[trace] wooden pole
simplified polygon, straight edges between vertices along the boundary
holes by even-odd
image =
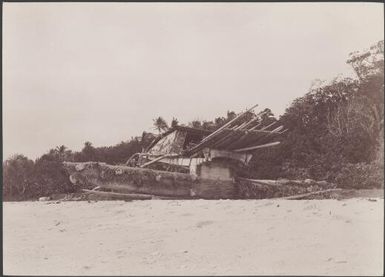
[[[260,129],[257,130],[264,130],[274,125],[277,121],[276,121],[274,122],[273,122],[270,124]],[[255,130],[255,128],[258,126],[256,126],[252,128],[251,127],[250,131]]]
[[[165,158],[173,157],[177,157],[179,155],[165,155],[161,156],[144,164],[139,167],[143,168],[149,165],[161,160]]]
[[[234,152],[244,152],[251,151],[257,149],[273,146],[280,144],[280,142],[278,141],[276,142],[274,142],[261,145],[255,146],[244,148],[234,150]]]
[[[239,136],[240,132],[236,132],[235,130],[231,132],[230,133],[213,144],[213,147],[220,147],[232,140],[236,137]]]
[[[248,112],[249,112],[259,105],[257,104],[251,108],[240,114],[233,119],[228,122],[218,129],[203,139],[202,140],[201,142],[192,148],[188,150],[184,151],[186,152],[184,153],[193,154],[208,146],[207,143],[208,141],[213,140],[213,139],[218,137],[219,133],[220,134],[228,127],[237,120],[243,116]],[[222,139],[221,137],[220,140]]]
[[[261,116],[267,113],[267,111],[263,111],[265,112],[260,112],[260,113],[256,115],[256,117],[248,122],[242,129],[245,130],[251,129],[250,125],[256,121],[260,120],[260,119],[262,120]],[[260,122],[255,126],[251,128],[255,128],[261,125],[262,122]]]
[[[131,156],[130,157],[126,162],[125,165],[129,165],[129,163],[135,156],[139,156],[140,153],[136,153]]]
[[[258,103],[251,108],[240,114],[233,119],[228,122],[209,135],[202,140],[202,143],[208,140],[219,133],[221,131],[232,124],[234,122],[243,116],[248,112],[252,110],[258,106]]]
[[[271,140],[273,138],[271,136],[275,134],[279,134],[279,130],[283,129],[283,126],[280,126],[271,131],[269,131],[265,130],[270,126],[266,126],[266,127],[256,130],[252,130],[246,131],[250,134],[261,134],[256,138],[253,136],[248,136],[246,135],[235,141],[229,145],[230,149],[236,149],[243,146],[243,147],[248,145],[251,143],[267,143],[266,138],[268,138],[268,136]]]
[[[257,122],[259,118],[254,118],[248,122],[243,128],[242,126],[242,130],[249,130],[247,129],[252,127],[250,127],[256,120]]]
[[[259,114],[254,118],[253,118],[246,123],[245,123],[240,126],[242,128],[236,127],[238,128],[232,128],[232,131],[233,130],[240,131],[244,131],[244,133],[241,138],[238,138],[237,141],[238,141],[248,136],[248,132],[247,127],[248,129],[250,125],[261,118],[262,115],[266,113],[267,112],[262,112]],[[229,134],[222,138],[218,141],[213,144],[213,146],[217,146],[218,147],[227,144],[236,137],[239,135],[236,133],[229,133]],[[252,128],[256,128],[255,127],[260,125],[262,123],[256,123],[258,124]],[[233,143],[229,143],[231,144],[226,147],[228,148]],[[231,129],[224,129],[227,130],[231,130]]]
[[[263,144],[273,140],[273,137],[275,140],[275,137],[281,133],[278,132],[284,128],[283,126],[279,126],[279,127],[271,131],[261,130],[262,131],[256,130],[251,132],[259,132],[263,133],[262,135],[257,138],[254,142],[255,143]],[[234,148],[238,148],[236,144],[234,147]]]

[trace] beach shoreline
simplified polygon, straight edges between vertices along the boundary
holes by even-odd
[[[383,275],[384,199],[378,198],[357,198],[338,200],[331,199],[319,200],[278,200],[274,199],[254,200],[159,200],[129,201],[7,202],[3,202],[3,262],[4,274],[33,275],[269,275]]]

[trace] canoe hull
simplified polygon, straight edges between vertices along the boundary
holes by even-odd
[[[163,196],[167,196],[187,198],[220,199],[230,199],[237,198],[237,189],[234,180],[205,179],[194,175],[182,173],[162,171],[144,168],[108,165],[104,163],[94,162],[77,163],[65,162],[64,167],[69,174],[71,182],[75,185],[85,189],[91,189],[97,187],[118,191],[130,193],[139,193]]]

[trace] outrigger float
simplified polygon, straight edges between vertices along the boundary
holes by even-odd
[[[70,181],[84,192],[117,199],[146,199],[161,198],[189,199],[193,198],[212,199],[224,199],[265,198],[288,196],[295,194],[317,193],[330,191],[330,184],[325,182],[286,180],[257,180],[245,178],[241,176],[242,169],[246,167],[256,151],[261,148],[272,147],[280,144],[277,140],[286,130],[275,121],[265,126],[261,123],[263,112],[256,115],[251,112],[257,105],[241,113],[218,129],[212,132],[206,130],[181,126],[174,126],[164,133],[155,138],[145,151],[135,154],[128,159],[125,165],[110,165],[100,162],[86,162],[80,163],[64,162],[64,166],[69,174]]]

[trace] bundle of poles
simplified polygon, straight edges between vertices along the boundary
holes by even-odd
[[[254,105],[254,106],[239,114],[234,118],[223,125],[216,130],[205,137],[197,144],[190,148],[184,150],[181,154],[175,155],[170,155],[166,154],[158,157],[140,166],[143,168],[160,161],[165,158],[188,157],[192,158],[200,155],[203,149],[207,148],[230,151],[239,153],[252,152],[258,149],[275,146],[281,143],[278,141],[272,141],[273,139],[287,131],[276,120],[264,126],[263,117],[268,111],[263,111],[257,114],[251,112],[259,105]],[[138,155],[146,155],[146,153],[142,153]],[[130,158],[126,164],[132,159]],[[155,142],[151,144],[153,146]]]
[[[279,125],[277,121],[275,121],[265,126],[262,125],[262,116],[266,114],[266,112],[262,112],[256,115],[252,111],[259,105],[254,105],[254,106],[241,113],[231,120],[207,136],[198,144],[189,149],[185,150],[184,154],[188,156],[198,155],[200,151],[207,147],[222,150],[228,150],[236,152],[250,152],[262,148],[278,145],[281,142],[277,141],[271,142],[272,139],[286,131],[283,126],[276,126]],[[248,114],[253,115],[247,120],[245,119]]]

